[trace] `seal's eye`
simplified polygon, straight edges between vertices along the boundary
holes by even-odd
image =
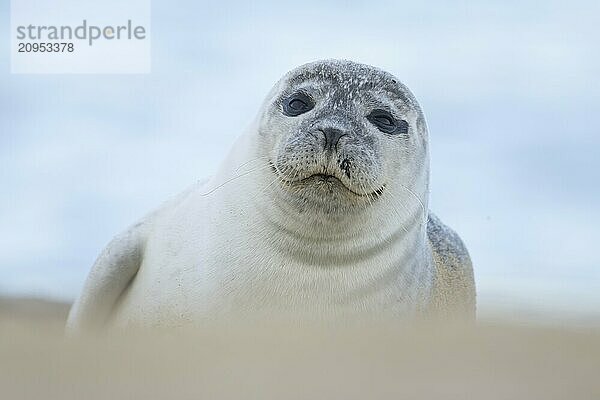
[[[307,95],[301,92],[299,92],[290,96],[290,97],[283,101],[283,111],[285,115],[294,117],[302,114],[310,110],[314,107],[314,103],[312,99]]]
[[[388,111],[382,110],[377,109],[372,111],[366,118],[382,132],[394,135],[399,134],[406,134],[408,131],[408,123],[403,120],[396,120]]]

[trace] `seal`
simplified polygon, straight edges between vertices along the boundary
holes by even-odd
[[[472,318],[475,310],[475,289],[470,258],[460,238],[428,210],[429,176],[428,131],[423,113],[412,92],[391,74],[371,66],[348,61],[330,60],[308,63],[287,73],[270,91],[251,127],[239,138],[214,177],[187,190],[115,238],[99,257],[69,315],[68,328],[73,331],[110,325],[179,326],[234,315],[283,314],[324,318],[352,318],[364,315],[401,317],[438,313],[447,315],[458,310]]]

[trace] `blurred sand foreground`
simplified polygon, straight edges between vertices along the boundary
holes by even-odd
[[[328,329],[314,327],[294,328],[265,324],[260,327],[211,327],[201,331],[113,334],[74,340],[63,338],[61,326],[68,306],[43,302],[0,300],[0,399],[341,399],[600,399],[600,331],[593,329],[564,330],[480,323],[474,327],[423,324],[406,329],[393,325]]]

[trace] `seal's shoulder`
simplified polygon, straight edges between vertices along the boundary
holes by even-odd
[[[427,231],[429,241],[432,249],[436,272],[435,283],[434,306],[438,310],[460,312],[474,317],[475,311],[475,286],[471,259],[465,245],[456,232],[441,222],[439,218],[430,212],[428,220]]]

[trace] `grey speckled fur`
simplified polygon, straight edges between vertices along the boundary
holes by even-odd
[[[439,218],[430,212],[428,220],[427,232],[433,253],[436,271],[436,278],[434,288],[433,309],[434,313],[443,309],[445,314],[450,310],[456,315],[462,315],[468,317],[475,317],[476,305],[476,295],[472,264],[468,251],[457,233],[441,222]]]

